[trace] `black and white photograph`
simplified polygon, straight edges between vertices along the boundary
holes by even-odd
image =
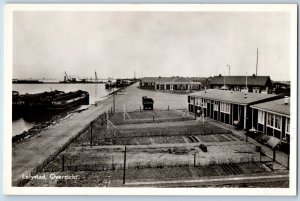
[[[49,4],[7,4],[5,8],[5,73],[4,82],[5,99],[4,168],[5,194],[49,194],[82,195],[86,194],[135,195],[296,195],[297,105],[297,4],[253,4],[249,5],[231,4],[224,5],[196,4]]]

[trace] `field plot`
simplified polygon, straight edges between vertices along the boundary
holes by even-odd
[[[198,146],[187,144],[187,146],[168,146],[164,147],[158,146],[145,146],[141,147],[135,145],[127,147],[127,159],[126,167],[129,168],[138,168],[136,169],[147,168],[174,167],[179,166],[192,166],[195,160],[195,164],[199,166],[206,166],[214,164],[242,163],[249,162],[257,162],[260,160],[259,153],[255,151],[255,146],[244,142],[239,144],[213,145],[207,145],[208,150],[205,154]],[[122,169],[124,160],[124,147],[120,146],[108,146],[104,147],[100,146],[96,146],[91,148],[87,147],[70,147],[61,154],[64,156],[64,170],[68,171],[76,171],[80,170],[95,171],[107,169]],[[45,169],[45,171],[57,171],[61,170],[61,159],[59,158],[51,162]]]
[[[256,146],[233,134],[232,131],[217,127],[209,122],[213,120],[206,119],[204,123],[193,120],[187,118],[183,120],[177,111],[155,111],[157,116],[163,120],[159,122],[150,122],[132,123],[132,120],[122,120],[122,114],[118,113],[109,118],[115,122],[121,121],[115,127],[103,125],[96,122],[92,128],[86,130],[57,157],[43,168],[42,174],[48,175],[55,174],[64,175],[68,174],[79,175],[80,178],[73,182],[67,180],[51,181],[31,181],[26,185],[34,186],[123,186],[124,152],[126,145],[126,182],[167,181],[178,181],[178,187],[182,179],[189,180],[193,180],[201,178],[224,178],[234,176],[238,176],[260,174],[269,174],[273,171],[284,171],[282,167],[277,166],[273,166],[271,159],[267,157],[262,158]],[[151,118],[152,112],[133,112],[130,117],[136,119]],[[198,147],[203,143],[207,148],[207,153]],[[178,120],[174,120],[177,114]],[[167,118],[173,118],[172,122]]]
[[[189,166],[172,167],[154,168],[130,169],[126,169],[126,182],[130,183],[134,182],[161,181],[163,177],[163,181],[184,180],[193,180],[201,178],[209,178],[211,177],[216,178],[226,176],[242,175],[263,174],[271,170],[265,168],[261,163],[248,162],[248,163],[214,165],[206,166],[195,166],[197,167]],[[27,186],[41,186],[72,187],[76,186],[83,187],[113,187],[122,186],[123,171],[119,169],[113,170],[106,169],[99,171],[81,171],[49,172],[43,172],[48,178],[50,174],[59,176],[70,175],[78,175],[78,180],[34,180],[28,183]],[[285,181],[284,186],[289,185]],[[243,187],[248,187],[244,183]]]
[[[152,111],[138,111],[122,113],[123,112],[115,113],[110,119],[110,120],[113,124],[117,125],[122,124],[126,124],[131,123],[129,124],[140,123],[149,123],[153,122],[153,121],[157,123],[159,122],[178,121],[182,121],[194,119],[192,117],[185,115],[183,115],[184,111],[185,110],[170,111],[154,110]]]

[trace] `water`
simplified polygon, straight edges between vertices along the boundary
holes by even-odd
[[[110,89],[105,89],[105,85],[100,83],[96,84],[92,83],[88,84],[79,84],[81,83],[75,84],[61,84],[57,83],[59,84],[13,84],[13,91],[17,91],[21,94],[30,93],[28,94],[41,93],[46,91],[57,90],[67,92],[80,90],[87,91],[89,94],[90,100],[90,104],[94,104],[95,102],[100,100],[102,99],[109,94],[112,90]],[[13,120],[12,125],[12,135],[14,136],[20,134],[24,131],[26,131],[33,127],[35,124],[35,122],[29,122],[23,119],[23,118],[19,118],[21,119]]]

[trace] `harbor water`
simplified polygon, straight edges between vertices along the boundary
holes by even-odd
[[[60,91],[68,92],[80,90],[87,91],[89,94],[90,99],[89,102],[90,104],[94,104],[95,102],[100,100],[104,98],[111,92],[112,92],[112,89],[105,89],[105,84],[99,83],[89,83],[81,84],[83,83],[70,84],[50,83],[48,84],[13,84],[13,91],[17,91],[21,94],[26,94],[26,93],[30,94],[41,93],[47,91],[59,90]],[[18,118],[20,119],[13,120],[12,123],[12,135],[14,136],[20,134],[24,131],[26,131],[33,127],[36,124],[42,122],[24,120],[23,118]]]

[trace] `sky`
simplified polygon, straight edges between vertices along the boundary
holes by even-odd
[[[15,11],[13,17],[13,79],[39,79],[43,78],[63,80],[64,73],[82,78],[93,78],[96,70],[99,78],[118,78],[133,77],[135,72],[137,77],[162,76],[178,76],[201,77],[229,74],[229,69],[226,65],[230,65],[230,75],[252,75],[256,71],[257,51],[258,47],[258,75],[270,75],[272,80],[290,80],[290,23],[288,13],[270,12],[180,12],[138,12],[70,11]]]

